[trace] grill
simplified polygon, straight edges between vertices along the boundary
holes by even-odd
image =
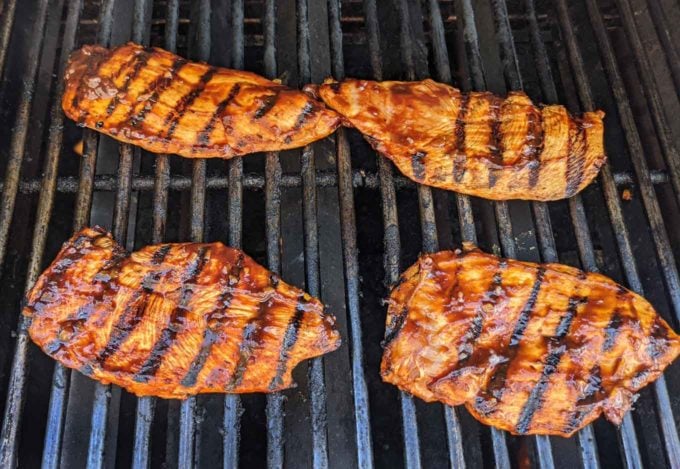
[[[0,262],[3,288],[0,294],[0,398],[3,414],[0,442],[0,467],[220,467],[340,467],[583,467],[679,467],[680,367],[672,365],[662,379],[642,391],[634,410],[618,429],[601,419],[572,438],[516,437],[479,425],[464,409],[425,404],[381,382],[378,374],[387,288],[420,252],[454,247],[467,240],[497,254],[529,261],[560,262],[604,273],[648,297],[676,330],[680,327],[680,282],[675,258],[680,254],[680,174],[679,32],[680,6],[672,0],[524,0],[390,0],[264,0],[94,0],[0,1],[1,143]],[[347,76],[413,80],[429,77],[469,90],[490,90],[499,94],[523,88],[535,101],[564,103],[573,111],[605,109],[609,163],[593,185],[571,200],[552,203],[494,203],[416,185],[396,174],[387,159],[378,158],[355,130],[341,130],[332,137],[301,149],[224,161],[183,160],[176,156],[151,155],[65,121],[59,103],[64,65],[70,51],[88,42],[114,46],[129,40],[162,47],[211,64],[251,70],[294,86]],[[182,402],[133,397],[115,387],[101,385],[57,365],[30,344],[20,310],[23,295],[72,231],[89,224],[104,225],[129,249],[166,240],[218,240],[243,249],[286,280],[320,296],[337,318],[345,342],[339,351],[296,369],[297,389],[275,395],[203,396]],[[74,145],[83,139],[83,157],[75,156]]]

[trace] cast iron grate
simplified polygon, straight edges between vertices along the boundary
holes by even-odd
[[[676,329],[680,326],[680,283],[677,269],[680,186],[678,71],[678,32],[669,28],[680,19],[680,7],[671,0],[554,1],[452,0],[444,1],[162,0],[6,0],[0,9],[1,143],[0,262],[3,288],[0,295],[0,400],[4,413],[0,443],[0,467],[128,467],[255,466],[462,467],[531,465],[545,467],[680,466],[677,426],[680,409],[678,365],[644,392],[620,430],[600,420],[571,439],[514,437],[479,425],[464,410],[424,404],[380,382],[378,371],[387,287],[421,252],[454,247],[471,240],[487,250],[526,260],[565,263],[600,271],[647,295]],[[413,80],[429,77],[469,90],[487,89],[500,94],[523,88],[535,101],[565,103],[573,111],[602,108],[607,112],[609,166],[582,195],[557,203],[495,203],[416,186],[394,172],[387,160],[378,158],[355,131],[341,130],[333,137],[298,150],[225,161],[186,161],[174,156],[151,155],[74,126],[60,111],[61,74],[69,51],[86,43],[119,44],[129,40],[163,47],[191,58],[280,78],[292,86],[347,76]],[[277,273],[321,298],[338,317],[345,344],[338,352],[296,370],[297,390],[270,396],[203,396],[182,402],[135,398],[117,388],[96,384],[55,364],[30,345],[19,311],[22,296],[71,231],[95,222],[109,228],[129,249],[164,240],[219,240],[243,249]],[[83,157],[75,156],[74,145],[83,139]]]

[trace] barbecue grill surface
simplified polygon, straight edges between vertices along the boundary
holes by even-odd
[[[671,366],[660,381],[642,391],[633,411],[619,429],[601,419],[571,439],[513,437],[480,425],[465,411],[421,402],[380,381],[379,371],[388,287],[421,252],[461,246],[462,241],[475,241],[483,250],[528,261],[559,262],[602,272],[648,298],[674,329],[680,330],[680,282],[676,260],[680,252],[680,169],[679,70],[680,8],[675,0],[477,0],[320,0],[166,0],[5,0],[0,7],[0,248],[0,411],[0,467],[83,467],[217,467],[311,467],[438,467],[455,466],[618,467],[623,466],[680,467],[680,445],[676,426],[680,417],[680,368]],[[386,159],[377,157],[356,130],[345,130],[303,149],[223,161],[187,161],[175,156],[156,156],[76,126],[60,112],[61,75],[68,52],[85,44],[119,45],[130,40],[164,48],[194,60],[252,71],[296,87],[334,77],[416,80],[430,77],[466,90],[489,90],[500,95],[523,88],[535,102],[562,103],[575,113],[599,108],[605,110],[607,165],[595,183],[574,199],[547,204],[519,202],[495,203],[417,186],[398,174]],[[96,223],[111,229],[116,239],[130,249],[164,241],[220,241],[243,250],[286,281],[319,296],[337,318],[344,344],[333,355],[300,366],[293,375],[300,387],[278,395],[204,396],[182,402],[138,398],[65,370],[30,344],[20,314],[23,295],[75,230]],[[73,149],[83,139],[84,157]]]

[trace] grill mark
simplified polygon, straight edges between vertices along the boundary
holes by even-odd
[[[335,94],[339,93],[341,84],[340,82],[334,82],[330,84],[330,88]]]
[[[282,383],[283,375],[287,369],[289,356],[290,351],[293,347],[298,338],[298,332],[302,321],[304,310],[304,305],[307,303],[303,295],[300,295],[297,302],[295,312],[287,327],[281,347],[275,376],[269,384],[269,390],[272,391],[280,387]]]
[[[454,156],[454,161],[453,174],[455,182],[459,183],[463,180],[466,169],[465,165],[467,158],[465,153],[466,143],[465,145],[466,133],[466,122],[468,109],[470,98],[470,94],[462,94],[461,98],[459,111],[455,123],[454,130],[454,134],[456,138],[456,153]]]
[[[612,315],[608,324],[605,329],[605,339],[602,348],[602,352],[608,352],[614,345],[619,332],[619,329],[622,323],[622,318],[620,314],[620,310],[617,308]]]
[[[314,105],[312,102],[307,102],[304,106],[297,118],[293,130],[297,130],[300,129],[307,119],[311,116],[316,113],[318,109]]]
[[[112,99],[107,107],[106,112],[107,117],[111,116],[121,101],[119,97],[120,93],[126,93],[130,85],[138,76],[142,69],[147,63],[151,56],[149,49],[145,49],[134,56],[132,60],[125,64],[120,70],[124,70],[134,62],[132,73],[127,76],[123,85],[116,95]]]
[[[262,103],[260,107],[256,111],[254,114],[254,119],[257,120],[263,117],[273,108],[277,101],[281,90],[276,90],[274,94],[269,95],[262,99]]]
[[[223,324],[223,320],[228,318],[226,317],[234,297],[234,289],[240,281],[243,270],[244,254],[240,253],[236,263],[230,274],[227,288],[220,296],[217,303],[218,306],[206,315],[206,325],[204,331],[202,343],[198,353],[190,366],[189,370],[182,380],[181,385],[185,387],[191,387],[195,385],[198,377],[204,366],[212,350],[212,347],[219,336],[217,329]],[[217,323],[216,327],[211,327],[210,323],[213,318]]]
[[[529,296],[520,314],[512,334],[508,347],[508,354],[505,362],[501,363],[492,375],[487,384],[486,389],[481,390],[477,396],[474,404],[476,409],[480,411],[483,415],[490,415],[495,409],[495,404],[501,401],[508,370],[518,351],[520,343],[534,309],[543,280],[545,272],[545,266],[541,265],[537,270],[536,274],[536,278]]]
[[[205,145],[209,144],[210,135],[214,128],[218,118],[224,112],[227,107],[236,97],[240,90],[240,84],[236,83],[231,89],[227,97],[219,103],[209,122],[199,134],[197,140],[200,145]]]
[[[191,264],[187,270],[187,279],[183,282],[183,286],[181,290],[179,302],[175,307],[169,319],[168,325],[163,330],[159,338],[155,343],[149,356],[134,377],[134,381],[145,383],[155,375],[161,365],[163,356],[167,350],[171,347],[174,342],[185,319],[187,308],[193,294],[193,290],[186,287],[196,281],[200,274],[206,263],[206,255],[208,248],[204,246],[199,249],[195,261]]]
[[[550,377],[556,372],[562,357],[567,349],[567,345],[565,341],[574,319],[577,314],[578,306],[587,302],[587,298],[572,296],[569,300],[566,314],[561,318],[555,333],[550,339],[548,356],[545,361],[541,376],[531,392],[527,400],[524,405],[516,426],[516,431],[521,434],[526,433],[530,428],[531,422],[535,414],[543,406],[543,396],[548,386]]]
[[[424,179],[426,172],[425,164],[424,163],[424,159],[427,153],[419,150],[411,156],[412,169],[414,177],[417,181],[421,181]]]
[[[107,359],[116,353],[125,341],[136,328],[145,315],[149,297],[153,293],[154,289],[160,278],[162,271],[152,270],[145,275],[141,283],[141,288],[134,292],[133,296],[126,306],[115,325],[109,338],[108,342],[102,351],[94,358],[93,362],[99,366],[103,366]],[[157,266],[162,263],[170,249],[170,245],[163,245],[152,255],[152,265]]]
[[[165,73],[152,82],[142,94],[143,95],[150,93],[152,93],[142,108],[137,115],[131,116],[134,111],[134,106],[130,113],[125,120],[130,120],[130,125],[137,127],[144,121],[147,114],[152,110],[153,106],[158,100],[161,94],[170,86],[180,70],[188,61],[178,57],[173,63],[169,72],[169,75]]]
[[[529,125],[527,135],[525,141],[525,147],[529,148],[528,157],[529,155],[529,187],[534,188],[538,183],[540,172],[541,157],[544,147],[544,139],[543,118],[542,111],[539,109],[534,112],[529,113]]]
[[[507,259],[501,259],[498,266],[491,283],[484,296],[482,303],[477,310],[474,318],[470,327],[463,337],[463,342],[459,345],[457,350],[458,356],[458,362],[456,366],[458,368],[468,360],[471,356],[473,351],[472,344],[481,335],[486,304],[493,306],[497,303],[499,295],[497,292],[502,286],[502,273],[507,267]]]
[[[503,135],[501,126],[502,108],[503,102],[502,98],[491,96],[488,98],[490,101],[491,117],[491,131],[490,140],[488,146],[490,150],[489,160],[490,159],[488,182],[489,188],[493,188],[497,181],[499,169],[503,162],[502,158],[503,148]]]
[[[192,90],[181,98],[175,107],[174,112],[165,117],[164,126],[168,126],[166,137],[169,140],[174,133],[179,122],[184,115],[186,111],[195,101],[198,98],[217,71],[216,67],[210,67],[207,72],[202,75],[199,81]]]
[[[566,176],[567,182],[565,190],[565,197],[570,197],[575,194],[583,179],[584,173],[585,155],[587,150],[583,127],[581,122],[575,122],[571,117],[567,117],[569,120],[569,127],[570,129],[568,141],[567,168]],[[583,141],[583,149],[576,154],[574,150],[575,143],[582,141]],[[571,130],[574,126],[576,129],[574,136],[574,141],[572,141]]]
[[[381,344],[382,347],[385,348],[395,339],[403,327],[407,316],[408,311],[408,307],[404,306],[399,314],[393,316],[390,324],[387,328],[385,337]]]
[[[412,298],[415,293],[416,289],[414,289],[409,297],[405,302],[404,306],[398,314],[392,316],[392,319],[390,323],[386,328],[385,337],[381,343],[381,347],[385,348],[396,338],[403,327],[408,313],[408,309]],[[402,274],[397,281],[397,285],[393,286],[395,288],[406,280]],[[418,270],[409,280],[421,275],[422,273],[420,266],[419,266]]]
[[[232,391],[236,388],[241,385],[250,359],[254,349],[261,341],[262,332],[266,329],[266,315],[268,310],[273,304],[272,300],[260,303],[257,314],[249,320],[244,329],[239,349],[239,360],[232,377],[231,381],[227,387],[227,391]]]

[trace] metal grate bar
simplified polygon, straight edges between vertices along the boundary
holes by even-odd
[[[384,259],[386,279],[388,286],[396,283],[400,274],[400,254],[401,244],[399,231],[396,196],[391,163],[385,158],[379,157],[378,159],[383,217],[384,240],[385,250]],[[402,417],[405,461],[408,468],[417,469],[421,468],[420,449],[420,444],[417,425],[415,404],[412,396],[400,390],[400,397]],[[365,0],[364,5],[366,17],[369,52],[371,59],[372,71],[375,79],[382,80],[383,76],[377,12],[377,6],[375,0]]]
[[[437,72],[437,78],[444,83],[451,84],[452,79],[444,31],[444,27],[438,0],[430,0],[428,6],[430,14],[429,18],[431,26],[434,57],[434,61]],[[449,406],[445,406],[445,417],[447,432],[447,440],[449,451],[449,463],[452,468],[465,468],[466,464],[463,446],[463,441],[457,409]],[[477,243],[477,239],[472,209],[469,196],[462,194],[454,194],[456,199],[462,238],[465,242]]]
[[[192,163],[192,180],[190,196],[190,218],[189,237],[192,242],[202,242],[204,236],[206,180],[206,159],[194,159]],[[180,417],[178,467],[182,468],[195,466],[198,462],[196,456],[196,446],[197,442],[196,435],[196,396],[190,396],[180,403]],[[198,12],[197,25],[197,42],[195,51],[190,48],[189,53],[190,58],[205,62],[209,60],[210,50],[210,33],[211,29],[210,16],[210,0],[201,0],[197,8]]]
[[[341,230],[346,288],[346,297],[350,328],[350,341],[355,424],[358,468],[373,469],[373,453],[370,426],[368,392],[363,361],[362,327],[359,297],[360,293],[356,222],[353,191],[350,148],[344,128],[339,130],[336,136],[337,147],[336,151],[338,187],[340,208]],[[342,47],[341,8],[340,0],[328,0],[331,41],[333,74],[338,81],[344,79],[344,60]]]
[[[228,218],[229,228],[228,241],[230,246],[241,249],[242,241],[243,177],[243,159],[238,157],[229,160],[228,189]],[[228,468],[238,466],[238,452],[240,428],[240,417],[242,410],[241,398],[237,395],[226,395],[224,399],[223,435],[223,467]],[[231,66],[236,69],[242,69],[244,65],[244,9],[243,0],[232,0],[232,51]]]
[[[642,84],[642,88],[646,96],[653,122],[656,129],[656,135],[662,149],[666,164],[669,170],[670,179],[677,200],[680,204],[680,154],[673,140],[667,119],[663,110],[657,84],[652,71],[653,69],[646,50],[642,43],[629,0],[617,0],[618,8],[621,15],[622,23],[633,52]],[[623,88],[622,98],[627,94]]]
[[[278,152],[270,152],[266,154],[265,169],[265,191],[267,258],[269,269],[276,274],[281,274],[281,254],[279,241],[281,234],[281,186],[282,170]],[[266,401],[267,435],[267,464],[269,468],[282,468],[284,461],[284,438],[283,434],[284,422],[284,413],[283,409],[284,397],[282,393],[267,394]],[[265,76],[271,79],[275,77],[277,72],[276,53],[276,9],[274,0],[266,0],[264,15],[264,60]]]
[[[662,47],[666,55],[667,61],[675,87],[676,91],[680,93],[680,54],[678,53],[677,44],[674,44],[670,32],[670,28],[668,25],[667,18],[663,10],[661,3],[657,0],[647,0],[647,4],[650,14],[652,20]]]
[[[27,277],[24,293],[28,292],[35,282],[40,272],[55,193],[58,164],[63,134],[63,117],[59,100],[63,87],[63,73],[69,53],[74,47],[76,30],[82,6],[81,2],[70,2],[65,25],[58,71],[59,79],[55,93],[55,98],[50,110],[50,124],[46,159],[32,242],[31,254],[27,272]],[[18,333],[12,365],[0,439],[0,467],[15,467],[17,463],[17,456],[19,433],[23,412],[28,374],[28,321],[20,313],[18,329]],[[15,2],[10,2],[5,13],[13,17]],[[48,420],[48,429],[52,423]],[[5,42],[3,30],[2,40]],[[11,29],[11,23],[7,28]]]
[[[169,157],[163,153],[155,156],[156,161],[153,190],[152,243],[156,244],[164,241],[167,214],[170,174]],[[136,469],[145,469],[149,467],[151,427],[154,418],[156,403],[156,398],[147,396],[137,398],[132,467]],[[167,8],[164,44],[166,49],[172,52],[176,51],[177,22],[179,11],[179,0],[169,0],[166,7]],[[137,0],[135,4],[135,20],[143,24],[148,24],[150,19],[148,16],[150,4],[145,0]]]
[[[620,257],[628,283],[632,290],[642,294],[643,290],[642,285],[633,256],[629,235],[624,222],[621,208],[612,179],[610,168],[605,164],[601,177],[609,211],[616,235],[620,253]],[[594,103],[587,79],[583,62],[570,21],[567,5],[561,0],[558,5],[560,28],[564,36],[571,64],[574,71],[580,99],[585,109],[589,110],[594,108]],[[627,414],[622,425],[620,438],[624,448],[626,463],[629,467],[640,467],[642,463],[631,415]],[[676,450],[677,446],[677,431],[672,420],[672,412],[669,406],[659,412],[668,457],[672,465],[678,463]],[[663,377],[656,381],[654,386],[657,397],[657,405],[668,405],[667,394],[665,387],[665,381]],[[593,26],[597,35],[599,27],[603,26],[601,21],[596,21]],[[628,141],[629,147],[635,147]],[[636,158],[634,154],[630,157]]]
[[[128,224],[132,196],[131,185],[134,150],[130,144],[120,144],[119,149],[119,163],[117,175],[117,188],[114,206],[114,214],[112,232],[114,239],[122,245],[126,246]],[[88,468],[100,468],[104,466],[105,448],[107,433],[107,423],[111,400],[120,398],[118,392],[114,399],[111,386],[97,383],[95,388],[87,462]],[[148,27],[148,23],[145,18],[146,5],[140,2],[136,2],[132,30],[132,41],[139,43],[144,43],[144,29]],[[113,0],[110,4],[113,10],[114,4]]]
[[[598,7],[594,2],[587,0],[587,8],[614,96],[635,171],[639,181],[643,204],[645,208],[657,254],[673,309],[676,324],[680,323],[680,280],[654,187],[651,183],[648,168],[630,105],[626,98],[625,90],[606,29]],[[680,464],[680,442],[670,406],[664,377],[654,383],[661,427],[667,456],[672,467]],[[639,293],[644,292],[640,286]]]
[[[10,0],[4,5],[3,12],[2,22],[0,25],[0,76],[4,70],[4,65],[9,44],[12,29],[14,23],[17,0]]]
[[[630,104],[626,98],[626,91],[616,61],[613,49],[605,28],[603,20],[596,3],[589,0],[586,3],[603,61],[620,116],[621,122],[630,151],[630,155],[639,183],[640,191],[650,224],[652,234],[657,251],[657,255],[663,272],[669,296],[674,308],[676,323],[680,323],[680,280],[661,212],[654,188],[650,180],[649,170]]]
[[[36,86],[36,79],[47,18],[48,0],[41,0],[38,7],[38,11],[31,35],[33,39],[27,54],[27,68],[21,92],[22,98],[17,110],[16,120],[9,147],[9,159],[6,165],[3,197],[0,203],[0,267],[3,263],[6,251],[11,223],[18,190],[21,169],[25,154],[25,145],[28,133],[30,113]]]
[[[315,178],[315,159],[314,146],[310,144],[303,148],[301,162],[301,171],[303,186],[303,203],[304,241],[306,281],[306,289],[312,296],[320,297],[321,293],[319,273],[319,240],[317,212],[317,190]],[[326,405],[327,401],[322,357],[318,357],[311,360],[308,371],[309,377],[311,413],[312,447],[312,467],[317,468],[328,468],[328,443],[326,413]],[[311,82],[310,47],[310,27],[308,19],[308,7],[307,0],[297,0],[298,33],[298,65],[301,84],[305,84]]]
[[[377,172],[371,172],[363,170],[354,170],[351,174],[350,184],[355,188],[379,189],[379,176]],[[187,176],[177,175],[170,176],[168,172],[162,187],[166,185],[168,190],[179,191],[188,191],[191,187],[191,178]],[[139,175],[133,175],[131,182],[133,191],[154,191],[158,189],[155,176]],[[98,192],[109,192],[116,191],[117,185],[117,180],[116,176],[104,174],[94,176],[94,190]],[[265,186],[265,176],[255,173],[244,174],[239,183],[245,189],[256,191],[263,190]],[[79,184],[79,178],[70,176],[57,177],[55,190],[59,193],[77,193]],[[337,174],[331,171],[317,170],[315,180],[317,187],[334,187],[339,184]],[[230,188],[229,176],[216,175],[206,177],[206,190],[218,190]],[[32,194],[41,192],[42,179],[33,178],[20,181],[19,190],[21,194]],[[613,172],[614,183],[618,186],[636,186],[634,175],[627,171]],[[293,188],[302,186],[302,177],[297,174],[284,174],[281,180],[281,188]],[[394,175],[394,181],[396,188],[410,190],[417,189],[417,184],[402,175]],[[669,183],[668,175],[664,170],[650,170],[650,178],[653,185]],[[472,240],[474,236],[471,232],[463,236],[463,240]],[[463,195],[459,196],[466,200],[469,205],[469,198]],[[4,186],[0,182],[0,194]],[[466,222],[466,227],[474,226]]]

